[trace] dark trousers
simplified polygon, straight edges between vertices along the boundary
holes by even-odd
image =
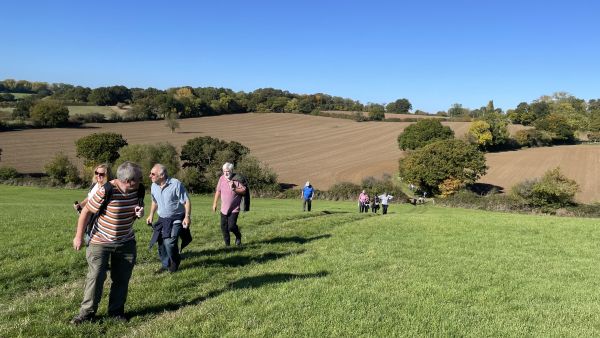
[[[86,251],[86,256],[88,264],[88,271],[85,284],[84,293],[84,298],[81,304],[80,315],[85,316],[94,315],[97,311],[102,294],[110,259],[110,274],[112,282],[108,302],[108,314],[112,316],[124,314],[124,307],[128,292],[128,285],[136,259],[136,243],[134,239],[125,243],[112,245],[104,245],[90,244]]]
[[[178,222],[172,224],[171,232],[170,237],[166,238],[159,238],[158,243],[158,254],[162,264],[162,267],[171,271],[176,271],[180,265],[181,259],[178,247],[179,234],[182,228],[182,223]]]
[[[226,215],[221,213],[221,229],[225,245],[228,246],[230,245],[230,232],[234,233],[236,240],[241,240],[242,236],[237,224],[237,220],[239,213],[233,213]]]
[[[306,208],[309,212],[311,211],[311,207],[312,201],[309,199],[304,199],[303,206],[303,211],[306,211]]]
[[[359,207],[359,211],[360,213],[364,212],[368,212],[369,206],[369,204],[368,203],[364,203],[360,202]]]
[[[382,214],[387,214],[388,205],[384,204],[382,206]]]

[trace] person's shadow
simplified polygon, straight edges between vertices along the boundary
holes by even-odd
[[[129,317],[143,316],[162,313],[166,311],[175,311],[183,307],[193,305],[198,305],[206,300],[217,297],[225,292],[243,289],[250,289],[262,287],[262,286],[287,282],[294,280],[313,278],[319,278],[327,276],[329,272],[321,271],[320,272],[304,274],[282,273],[269,273],[256,276],[242,278],[238,280],[229,283],[224,287],[220,289],[212,291],[205,295],[199,296],[190,300],[177,303],[171,302],[144,308],[139,310],[135,310],[129,313]]]

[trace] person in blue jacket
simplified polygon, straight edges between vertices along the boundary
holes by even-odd
[[[303,211],[309,210],[307,211],[311,212],[312,201],[313,197],[314,199],[314,189],[308,180],[302,190],[301,198],[303,199]]]

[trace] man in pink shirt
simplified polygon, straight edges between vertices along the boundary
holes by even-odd
[[[247,188],[238,181],[233,180],[234,175],[233,171],[234,165],[228,162],[222,166],[223,175],[219,179],[217,185],[212,208],[215,213],[217,209],[217,203],[220,197],[221,201],[220,213],[221,215],[221,229],[223,236],[225,246],[230,246],[230,232],[233,232],[236,238],[235,243],[237,246],[241,246],[241,238],[242,236],[237,224],[237,220],[240,210],[240,204]]]

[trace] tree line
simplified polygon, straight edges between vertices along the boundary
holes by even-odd
[[[187,86],[162,90],[154,88],[128,88],[124,86],[115,86],[92,88],[61,83],[51,84],[8,79],[0,82],[0,103],[6,107],[14,107],[12,115],[13,119],[30,120],[39,126],[59,126],[68,122],[60,111],[57,118],[47,119],[45,115],[34,111],[37,105],[47,106],[45,102],[52,101],[54,105],[50,108],[46,107],[42,110],[60,110],[55,106],[82,105],[116,106],[129,108],[121,114],[116,114],[106,117],[110,121],[128,121],[166,119],[170,117],[183,118],[252,112],[297,113],[306,114],[329,110],[338,111],[369,111],[375,113],[391,112],[398,113],[408,113],[413,107],[407,99],[399,99],[386,105],[369,103],[365,105],[356,100],[321,93],[313,94],[297,94],[275,88],[261,88],[248,93],[242,91],[236,92],[228,88],[200,87],[195,88]],[[11,93],[31,94],[18,99]]]

